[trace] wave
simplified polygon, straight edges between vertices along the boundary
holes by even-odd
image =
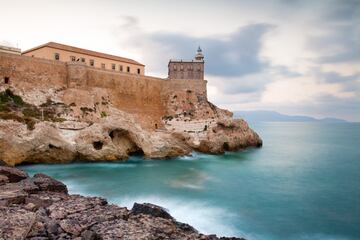
[[[190,224],[192,226],[202,233],[209,234],[216,234],[220,236],[244,236],[244,234],[231,224],[233,218],[238,217],[234,214],[229,212],[225,209],[213,206],[204,202],[194,201],[190,201],[187,199],[162,197],[153,195],[148,196],[137,196],[135,197],[127,196],[117,199],[112,202],[121,206],[127,206],[130,210],[135,202],[142,203],[152,203],[166,208],[173,217],[178,221]]]

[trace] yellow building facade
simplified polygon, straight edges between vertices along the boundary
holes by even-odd
[[[76,62],[74,61],[82,62],[88,66],[101,69],[132,74],[145,75],[145,65],[142,64],[134,60],[127,58],[112,55],[98,52],[66,45],[53,42],[48,43],[44,44],[26,51],[22,52],[22,55],[39,58],[58,61],[67,62]]]

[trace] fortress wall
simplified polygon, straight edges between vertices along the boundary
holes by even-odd
[[[206,87],[207,81],[199,80],[175,79],[171,80],[135,74],[129,74],[94,68],[77,62],[73,63],[65,63],[52,60],[41,59],[4,53],[0,53],[0,85],[4,85],[4,78],[9,76],[11,85],[25,90],[44,89],[66,87],[70,89],[77,89],[85,91],[90,88],[102,88],[98,92],[107,92],[113,105],[119,109],[136,115],[144,127],[153,128],[157,125],[157,127],[162,127],[162,123],[161,119],[166,113],[168,97],[171,93],[178,92],[186,92],[190,91],[197,96],[201,96],[206,100]]]
[[[38,59],[30,57],[4,53],[0,53],[0,84],[3,85],[5,77],[10,78],[10,84],[19,88],[26,90],[27,88],[42,87],[62,87],[66,86],[67,70],[65,63],[41,59]]]
[[[189,90],[193,92],[198,95],[205,97],[206,100],[207,98],[207,89],[206,91],[207,82],[206,80],[190,79],[171,79],[173,80],[168,80],[166,85],[164,89],[164,93],[167,94],[178,91],[187,91]]]
[[[167,81],[163,79],[132,74],[115,73],[111,71],[96,69],[87,66],[87,86],[89,87],[106,88],[110,94],[111,100],[115,107],[119,108],[121,110],[135,114],[137,114],[140,119],[146,127],[154,128],[156,123],[159,128],[162,124],[161,119],[165,112],[165,106],[161,98],[163,87]]]

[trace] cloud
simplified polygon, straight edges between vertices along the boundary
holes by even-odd
[[[205,54],[206,68],[206,73],[215,76],[240,76],[253,73],[257,73],[266,67],[266,63],[258,57],[261,46],[261,40],[264,34],[271,30],[272,26],[268,24],[252,24],[244,26],[227,35],[221,35],[205,37],[196,37],[180,33],[168,32],[161,32],[149,33],[139,30],[138,22],[134,18],[125,17],[126,23],[117,31],[118,37],[126,29],[131,29],[130,37],[121,43],[133,48],[139,48],[143,52],[144,60],[148,63],[149,67],[158,71],[165,72],[164,66],[168,65],[163,63],[171,58],[186,59],[193,59],[198,45],[200,44]],[[152,57],[156,56],[157,60]]]
[[[202,36],[173,31],[162,31],[148,32],[141,28],[140,22],[135,18],[127,17],[125,23],[117,29],[116,34],[121,46],[137,50],[137,53],[147,65],[148,74],[152,74],[166,76],[168,60],[172,58],[187,59],[192,59],[198,44],[202,46],[205,56],[205,67],[208,86],[209,99],[217,104],[236,110],[251,108],[260,109],[287,111],[294,114],[310,114],[317,117],[336,116],[342,115],[348,119],[360,121],[360,109],[354,106],[360,102],[360,32],[359,28],[360,24],[360,8],[358,2],[352,0],[345,3],[334,0],[326,2],[319,2],[297,1],[287,2],[275,1],[274,8],[269,10],[271,16],[281,13],[281,17],[274,17],[262,22],[251,20],[242,24],[229,33],[216,34],[216,28],[214,34]],[[125,28],[128,34],[126,38],[121,36]],[[341,107],[340,111],[335,106]]]
[[[15,44],[9,41],[5,40],[0,40],[0,45],[11,47],[15,47]]]

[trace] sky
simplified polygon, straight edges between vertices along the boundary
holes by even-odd
[[[271,110],[293,115],[306,115],[316,117],[335,117],[353,121],[360,121],[360,0],[239,0],[186,0],[178,1],[172,0],[132,1],[112,0],[80,0],[76,1],[64,0],[0,0],[1,13],[0,18],[0,44],[18,47],[24,50],[47,42],[52,41],[135,59],[146,65],[146,75],[167,77],[167,66],[169,59],[193,59],[199,44],[205,56],[205,77],[208,82],[208,97],[210,101],[223,108],[233,110]]]

